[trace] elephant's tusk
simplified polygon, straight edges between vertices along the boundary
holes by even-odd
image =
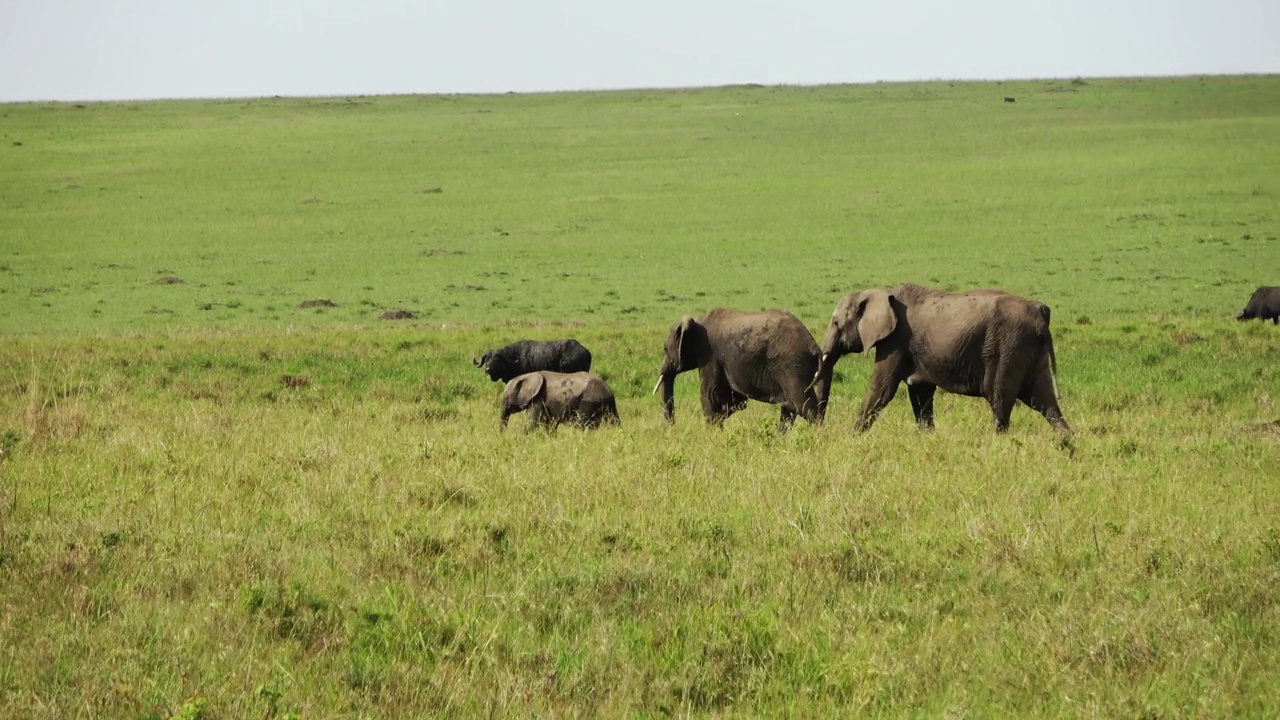
[[[663,382],[664,378],[660,376],[652,391],[651,390],[651,395],[656,394],[658,390],[661,386]]]
[[[823,353],[820,358],[820,363],[814,375],[809,384],[805,389],[807,391],[813,388],[819,380],[823,373],[823,368],[826,367],[829,359],[829,353]]]

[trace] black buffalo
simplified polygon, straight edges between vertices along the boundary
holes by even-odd
[[[1241,321],[1253,319],[1271,320],[1275,324],[1280,324],[1280,287],[1259,287],[1252,295],[1247,305],[1236,315],[1236,319]]]
[[[498,349],[488,350],[478,359],[473,359],[473,364],[487,372],[493,381],[507,382],[516,377],[528,373],[540,371],[551,371],[563,373],[586,372],[591,368],[591,352],[575,339],[537,341],[525,339]]]

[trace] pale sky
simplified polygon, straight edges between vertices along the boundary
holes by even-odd
[[[340,95],[408,93],[487,93],[591,89],[689,87],[747,83],[802,85],[926,79],[1002,79],[1257,73],[1280,73],[1280,0],[629,0],[451,0],[0,0],[0,101]]]

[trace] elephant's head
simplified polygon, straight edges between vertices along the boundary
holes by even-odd
[[[875,346],[893,333],[897,326],[897,314],[894,307],[897,301],[893,294],[880,290],[870,290],[861,293],[845,295],[837,304],[821,346],[821,357],[816,377],[830,372],[832,367],[841,356],[848,353],[860,353]]]
[[[690,316],[686,316],[672,328],[664,344],[664,358],[661,366],[659,379],[654,392],[661,386],[663,392],[662,397],[665,418],[670,422],[674,417],[674,379],[677,374],[700,367],[710,362],[712,352],[706,329]]]
[[[501,427],[505,428],[510,415],[526,410],[536,400],[542,395],[545,389],[545,378],[541,373],[535,372],[525,374],[517,377],[508,382],[505,388],[502,402],[501,417]]]

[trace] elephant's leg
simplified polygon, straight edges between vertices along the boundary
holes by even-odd
[[[786,401],[784,405],[784,416],[788,411],[792,421],[798,415],[803,417],[812,424],[821,424],[825,414],[825,404],[821,402],[815,388],[809,387],[806,379],[800,378],[785,387],[784,394]],[[826,388],[820,388],[824,393]]]
[[[706,365],[700,368],[700,379],[701,401],[705,417],[708,423],[719,426],[728,415],[724,410],[724,394],[729,391],[727,379],[723,377],[718,368],[711,365]]]
[[[1046,368],[1041,372],[1037,373],[1019,398],[1023,403],[1042,414],[1054,429],[1065,435],[1069,435],[1072,431],[1063,416],[1059,407],[1055,384],[1051,372]]]
[[[869,391],[858,419],[855,424],[855,429],[859,431],[868,430],[877,418],[879,414],[893,399],[903,378],[901,371],[903,360],[896,354],[882,356],[878,353]]]
[[[707,422],[717,426],[734,413],[744,408],[748,397],[733,390],[728,381],[727,377],[720,368],[713,366],[705,366],[701,369],[702,391],[702,403]]]
[[[934,398],[936,390],[936,385],[929,383],[918,383],[916,384],[908,384],[908,392],[917,424],[922,429],[930,429],[934,427]]]
[[[793,424],[797,415],[796,411],[787,404],[782,404],[780,412],[780,422],[779,426],[780,432],[784,433],[788,431]]]
[[[997,433],[1004,433],[1008,431],[1012,411],[1022,393],[1023,381],[1025,377],[1025,372],[1010,371],[1010,363],[1004,363],[999,366],[988,400],[993,414],[995,429]]]
[[[602,422],[616,425],[620,424],[620,415],[617,408],[615,399],[611,398],[605,404],[602,415]]]
[[[855,424],[855,430],[864,431],[870,428],[880,413],[889,403],[897,392],[897,382],[882,389],[873,389],[868,395],[858,419]]]
[[[1017,401],[1017,397],[1011,397],[1006,393],[999,393],[989,401],[993,414],[995,429],[996,433],[1006,433],[1009,428],[1012,410]]]
[[[812,389],[818,407],[817,417],[820,422],[825,419],[825,413],[828,405],[832,379],[829,373],[827,376],[817,381],[814,385]]]
[[[1027,357],[1020,357],[1018,353],[1006,349],[988,363],[984,375],[984,394],[992,410],[996,433],[1007,433],[1013,408],[1032,383],[1034,374],[1039,364],[1033,364]],[[1039,361],[1047,363],[1047,355]]]

